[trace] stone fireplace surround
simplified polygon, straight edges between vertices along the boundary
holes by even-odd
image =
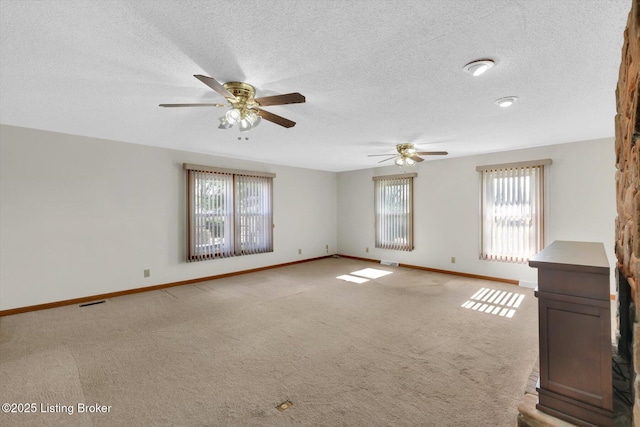
[[[632,369],[634,399],[633,416],[636,425],[640,425],[640,306],[638,302],[640,281],[640,118],[639,100],[640,86],[640,0],[633,0],[625,31],[616,97],[617,113],[615,119],[616,189],[617,216],[615,222],[615,251],[617,260],[618,308],[619,331],[618,336],[618,350],[621,355],[625,353],[629,358]]]

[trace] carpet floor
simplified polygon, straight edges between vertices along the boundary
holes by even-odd
[[[399,267],[391,267],[345,258],[329,258],[320,260],[206,282],[114,298],[86,307],[68,306],[0,318],[0,399],[22,413],[0,413],[0,426],[511,426],[516,424],[517,406],[537,357],[537,305],[532,289]],[[282,411],[275,408],[286,400],[292,403]]]

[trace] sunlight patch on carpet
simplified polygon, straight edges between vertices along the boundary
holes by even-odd
[[[497,315],[501,317],[512,318],[524,299],[525,295],[512,292],[501,291],[489,288],[481,288],[470,297],[470,299],[463,303],[460,307],[467,309],[493,315]]]
[[[366,268],[361,270],[355,271],[349,274],[347,274],[336,277],[338,279],[356,283],[361,284],[369,281],[369,279],[376,279],[393,273],[391,271],[387,271],[378,269],[370,268]]]
[[[371,279],[377,279],[377,278],[385,276],[392,273],[391,271],[387,271],[373,268],[366,268],[364,269],[352,272],[349,274],[359,276]]]
[[[342,275],[335,277],[338,279],[350,282],[358,283],[359,284],[364,283],[369,281],[369,279],[365,279],[365,278],[348,275]]]

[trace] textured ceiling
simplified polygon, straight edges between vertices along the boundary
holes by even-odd
[[[366,156],[394,151],[395,143],[415,142],[421,150],[447,150],[452,157],[614,136],[615,94],[624,30],[631,0],[421,0],[414,1],[330,0],[306,1],[272,0],[239,1],[167,0],[60,0],[56,1],[0,0],[0,123],[141,144],[331,171],[351,170],[378,166],[379,159]],[[224,102],[223,98],[193,77],[194,73],[210,76],[221,82],[244,81],[256,86],[258,97],[299,91],[306,96],[307,103],[264,108],[298,123],[289,130],[266,121],[247,133],[217,129],[220,108],[160,108],[159,103]],[[462,71],[464,64],[480,58],[493,58],[496,67],[476,79]],[[496,98],[516,94],[520,101],[505,110],[494,104]]]

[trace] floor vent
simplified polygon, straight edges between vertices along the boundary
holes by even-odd
[[[100,300],[102,301],[96,301],[83,304],[80,304],[79,307],[85,307],[100,304],[105,303],[105,300]]]
[[[381,260],[380,263],[382,265],[393,266],[397,267],[399,266],[399,262],[397,261],[385,260]]]
[[[287,409],[293,405],[291,401],[288,400],[284,402],[277,406],[276,405],[276,409],[281,412]]]

